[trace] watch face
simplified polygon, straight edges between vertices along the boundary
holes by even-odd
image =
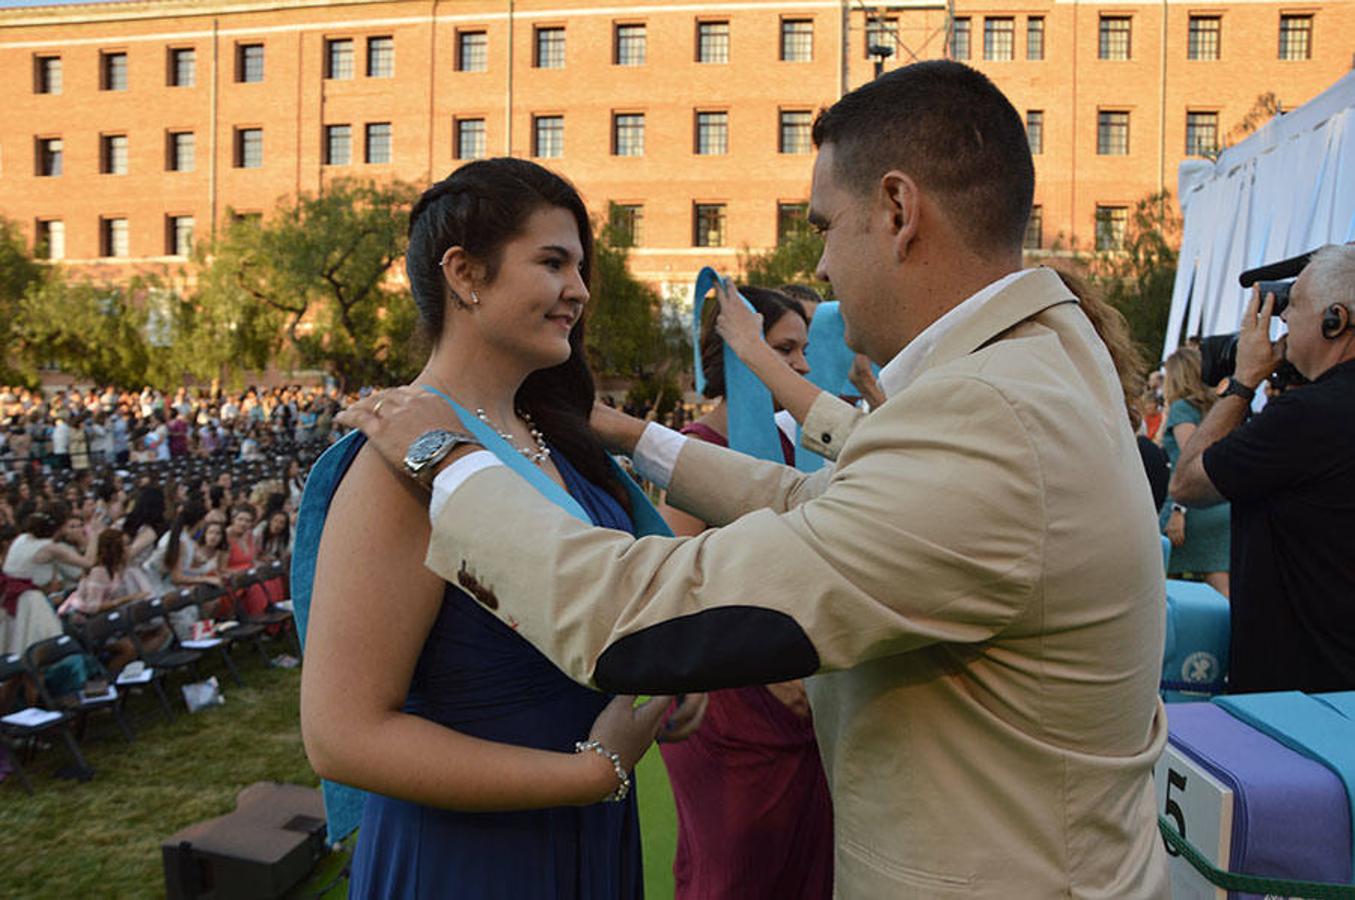
[[[447,432],[435,431],[423,434],[412,443],[407,454],[407,463],[417,466],[424,463],[433,458],[451,437]]]

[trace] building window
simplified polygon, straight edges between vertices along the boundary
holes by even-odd
[[[534,64],[536,68],[554,69],[565,68],[565,29],[561,27],[540,27],[535,29],[534,56]]]
[[[392,161],[392,128],[391,123],[368,123],[365,127],[364,161],[368,164],[386,164]]]
[[[614,64],[624,66],[638,66],[646,64],[647,42],[646,26],[642,24],[616,24],[614,34],[614,47],[613,60]]]
[[[560,115],[533,116],[533,156],[540,158],[557,158],[563,156],[564,125],[564,117]]]
[[[778,245],[808,230],[808,203],[799,202],[795,203],[777,203],[777,241]]]
[[[349,165],[351,161],[351,126],[347,124],[336,124],[324,126],[324,164],[333,166],[338,165]]]
[[[612,154],[618,156],[643,156],[644,149],[645,118],[643,114],[629,113],[631,114],[613,114],[613,125]]]
[[[1026,114],[1026,131],[1031,155],[1039,155],[1043,153],[1043,110],[1028,110]]]
[[[463,160],[472,160],[485,158],[487,153],[486,124],[484,118],[467,118],[455,120],[455,158]]]
[[[353,78],[354,72],[354,52],[353,39],[326,39],[326,62],[325,77],[328,79],[345,80]]]
[[[872,16],[867,19],[865,37],[864,56],[869,58],[878,54],[872,52],[873,48],[886,48],[892,52],[896,49],[898,34],[898,18],[894,16]]]
[[[1009,61],[1014,59],[1014,19],[1010,17],[987,17],[984,21],[984,59],[990,61]]]
[[[487,70],[487,33],[483,31],[463,31],[458,34],[457,70],[465,72],[479,72]]]
[[[1098,58],[1104,60],[1129,60],[1131,56],[1131,18],[1126,16],[1114,16],[1102,15],[1099,21],[1099,39]]]
[[[194,87],[196,82],[195,68],[196,62],[196,53],[194,48],[169,48],[167,52],[167,85],[173,87]]]
[[[1185,153],[1189,156],[1201,156],[1212,157],[1218,153],[1218,112],[1187,112],[1186,123],[1186,142]]]
[[[37,94],[61,94],[63,86],[62,58],[58,56],[35,56],[34,61],[34,89]]]
[[[705,21],[697,23],[697,33],[696,62],[701,63],[729,63],[730,26],[728,21]]]
[[[1037,250],[1042,248],[1042,206],[1033,204],[1028,220],[1023,240],[1023,250]]]
[[[101,58],[100,89],[106,91],[126,91],[128,87],[128,67],[127,54],[123,52],[103,52]]]
[[[957,17],[952,20],[951,35],[951,58],[955,60],[968,60],[971,56],[971,21],[969,17]]]
[[[167,158],[168,167],[169,171],[188,172],[194,171],[195,166],[195,133],[191,132],[172,132],[168,135]]]
[[[782,19],[781,24],[781,34],[780,57],[781,61],[802,62],[812,61],[813,56],[813,19]]]
[[[187,257],[191,255],[194,229],[194,220],[192,216],[167,216],[166,221],[166,251],[169,256]]]
[[[264,44],[238,44],[236,56],[236,81],[240,83],[258,83],[264,81]]]
[[[1097,147],[1097,155],[1111,155],[1121,156],[1129,154],[1129,113],[1125,111],[1099,111],[1098,116]]]
[[[263,160],[263,130],[259,128],[237,128],[235,132],[235,167],[240,168],[261,168]]]
[[[620,204],[612,203],[609,212],[609,223],[612,234],[612,240],[619,246],[631,247],[640,246],[643,235],[643,206],[638,204]]]
[[[100,218],[100,253],[101,257],[120,258],[125,258],[129,256],[129,239],[128,220],[124,218]]]
[[[380,36],[367,38],[367,62],[366,75],[370,78],[391,78],[394,74],[394,39],[390,36]]]
[[[722,155],[728,153],[728,113],[724,111],[716,112],[696,112],[695,153],[699,155]]]
[[[694,204],[694,226],[693,245],[699,247],[720,247],[725,245],[726,213],[725,204]]]
[[[1098,205],[1096,209],[1095,248],[1099,251],[1113,251],[1123,249],[1127,219],[1127,206],[1106,206]]]
[[[62,138],[38,138],[36,144],[36,159],[35,174],[41,177],[56,177],[61,175],[63,170],[64,144]]]
[[[1189,19],[1188,44],[1188,60],[1218,60],[1220,56],[1221,16],[1198,16],[1192,15]]]
[[[1279,35],[1279,60],[1306,60],[1311,58],[1313,15],[1281,15]]]
[[[126,175],[128,167],[128,139],[126,135],[100,135],[100,174]]]
[[[1030,16],[1027,20],[1027,38],[1026,59],[1033,61],[1043,60],[1045,56],[1045,17]]]
[[[812,120],[812,112],[804,110],[780,111],[779,152],[783,154],[806,154],[812,152],[811,130]]]
[[[65,259],[65,235],[64,220],[39,220],[37,224],[35,250],[35,255],[39,258],[51,260]]]

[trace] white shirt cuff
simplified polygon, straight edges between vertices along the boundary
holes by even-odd
[[[632,457],[637,474],[661,488],[667,488],[671,481],[678,455],[688,439],[683,435],[656,422],[652,422],[647,425],[638,442]]]
[[[436,476],[433,485],[429,509],[430,521],[435,521],[455,490],[463,484],[470,476],[483,469],[504,465],[496,455],[486,450],[477,450],[451,463]]]

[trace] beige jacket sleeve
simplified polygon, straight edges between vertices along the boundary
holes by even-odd
[[[780,681],[913,650],[936,642],[982,642],[1026,611],[1038,591],[1045,526],[1037,454],[1014,408],[995,388],[975,376],[925,378],[860,424],[835,470],[808,477],[691,442],[679,456],[672,490],[710,498],[704,510],[716,521],[745,512],[727,525],[692,538],[634,537],[623,532],[590,527],[554,505],[505,467],[475,473],[455,491],[435,521],[426,564],[441,576],[463,586],[576,680],[616,691],[673,692]]]
[[[817,397],[807,413],[800,434],[800,443],[807,449],[831,461],[835,461],[851,433],[867,415],[854,406],[829,392],[823,391]]]

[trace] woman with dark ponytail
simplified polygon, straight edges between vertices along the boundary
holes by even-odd
[[[353,862],[350,897],[635,898],[643,894],[635,795],[622,790],[623,778],[655,737],[667,700],[661,697],[637,708],[630,697],[609,698],[573,682],[480,604],[493,598],[466,570],[454,586],[422,566],[429,535],[426,495],[388,467],[372,448],[362,448],[331,491],[315,556],[302,687],[302,727],[309,759],[320,776],[369,791]],[[587,426],[595,392],[582,350],[592,248],[587,211],[572,185],[537,165],[513,158],[470,162],[426,192],[412,210],[406,268],[413,298],[434,350],[415,383],[445,393],[492,427],[534,465],[569,492],[596,524],[634,532],[626,500],[601,444]],[[300,540],[305,522],[299,523],[296,569],[307,566]]]

